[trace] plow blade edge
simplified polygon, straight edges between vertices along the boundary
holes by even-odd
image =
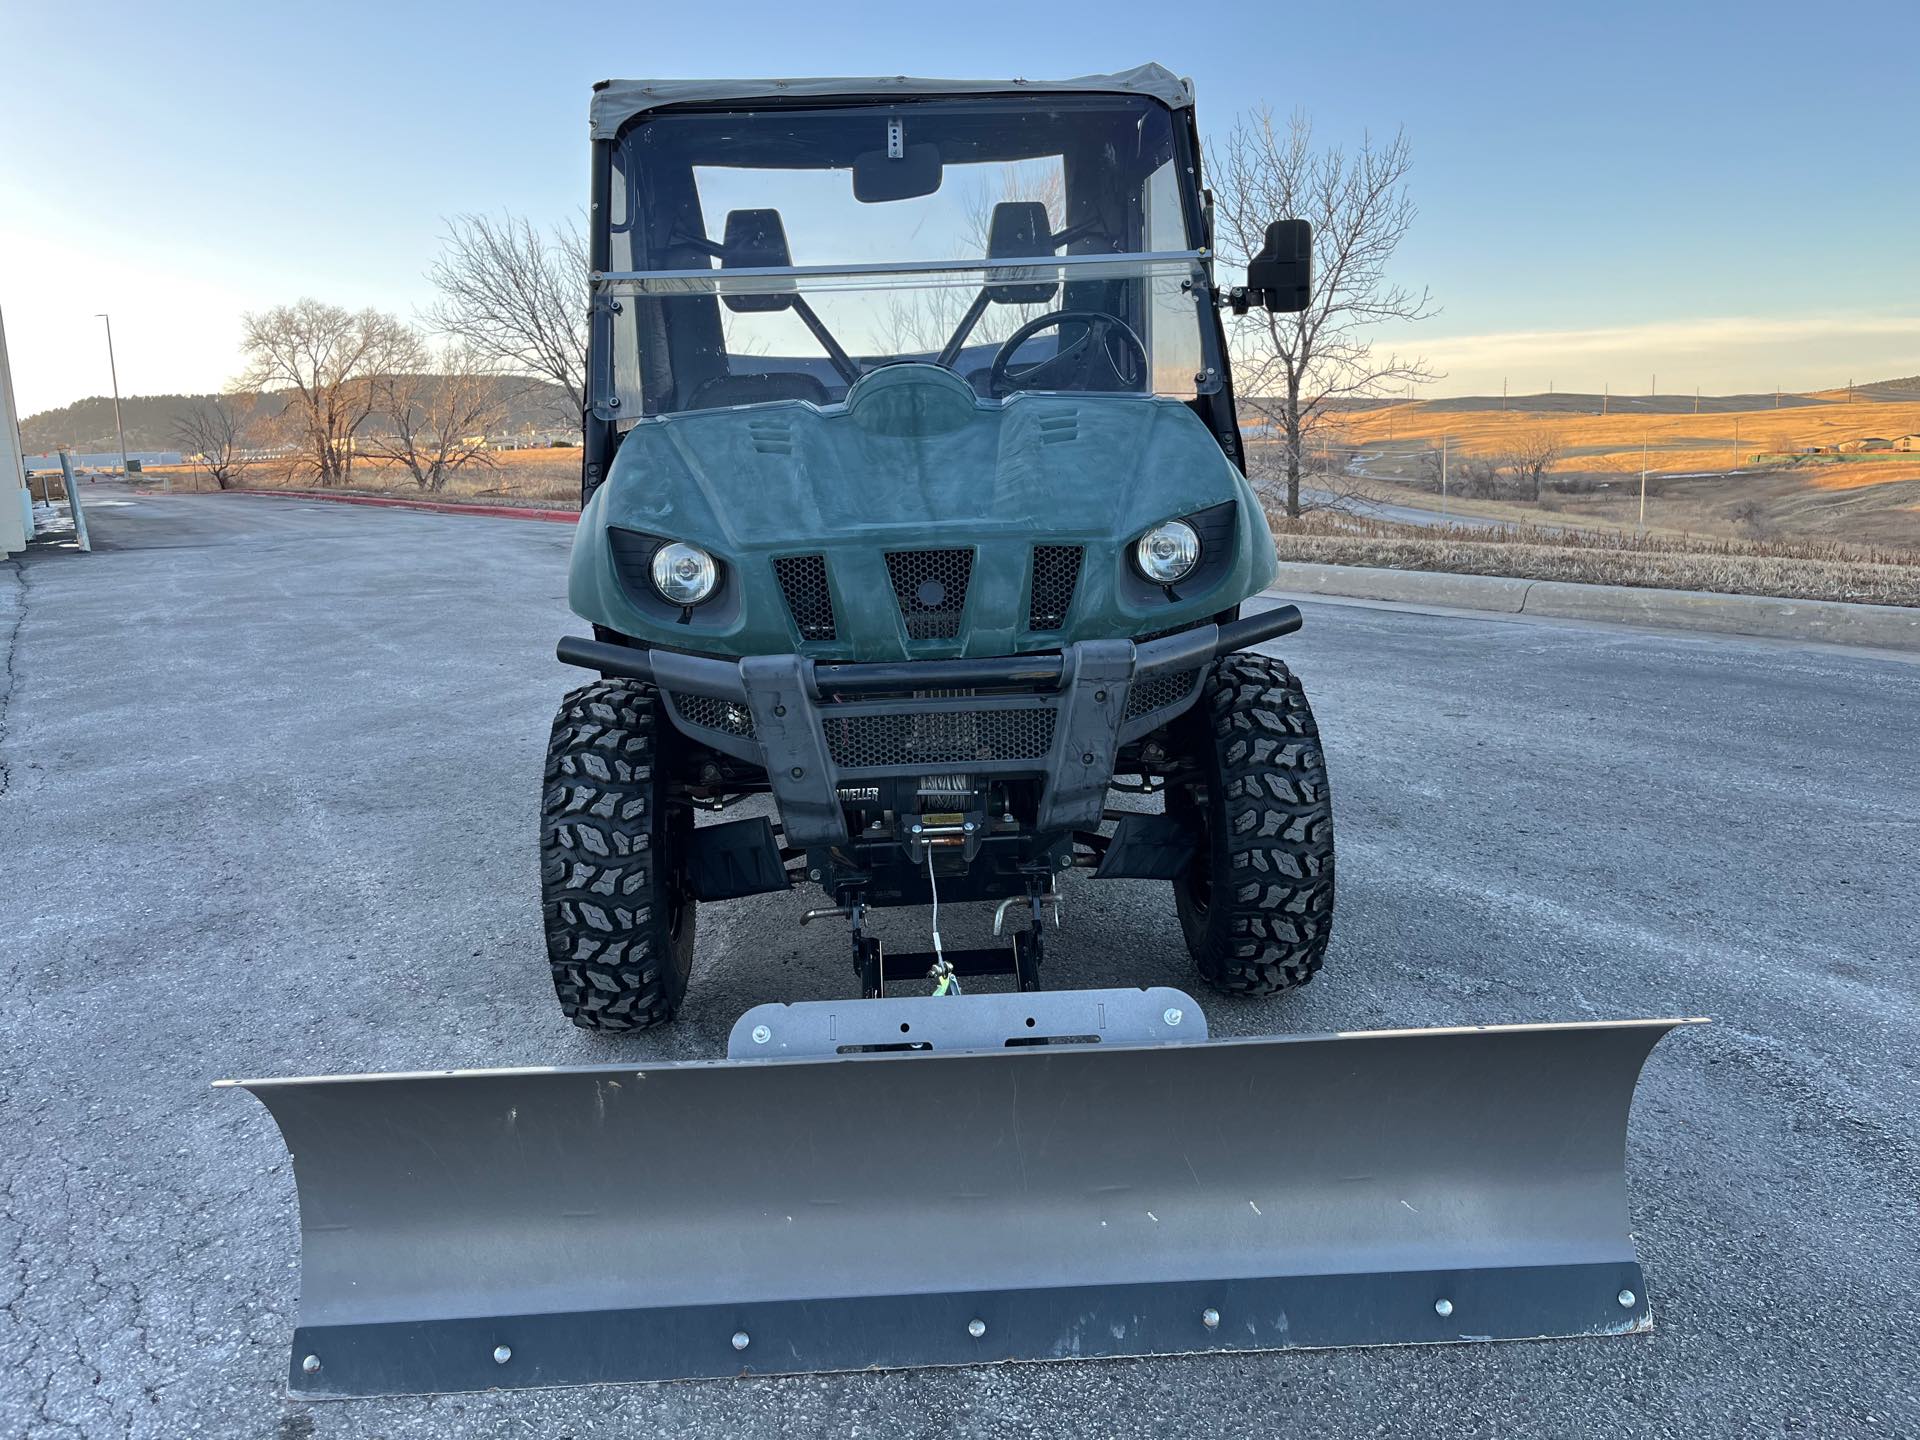
[[[1205,1041],[1200,1008],[1178,992],[1139,990],[764,1006],[741,1020],[729,1061],[243,1082],[272,1112],[293,1156],[301,1212],[304,1277],[289,1385],[300,1395],[345,1396],[1006,1361],[1631,1333],[1652,1323],[1629,1226],[1624,1167],[1628,1112],[1642,1062],[1674,1020]],[[870,1050],[865,1041],[931,1035],[932,1051]],[[1057,1032],[1102,1043],[1023,1044]]]

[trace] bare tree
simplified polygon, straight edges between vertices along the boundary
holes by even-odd
[[[1342,401],[1394,392],[1439,378],[1420,358],[1376,351],[1369,332],[1383,323],[1419,321],[1436,313],[1428,294],[1391,282],[1386,267],[1417,214],[1405,187],[1412,153],[1403,131],[1383,145],[1364,135],[1357,151],[1314,148],[1309,120],[1297,112],[1280,127],[1268,108],[1238,120],[1222,146],[1208,150],[1208,168],[1215,194],[1216,246],[1226,260],[1242,265],[1262,248],[1268,223],[1281,218],[1307,218],[1314,230],[1314,289],[1309,307],[1296,314],[1255,311],[1231,321],[1230,342],[1241,404],[1276,425],[1283,448],[1286,514],[1299,515],[1302,454],[1315,431]]]
[[[1516,496],[1538,503],[1541,498],[1544,479],[1560,457],[1562,447],[1558,437],[1552,431],[1538,430],[1522,435],[1508,446],[1499,457],[1498,465]]]
[[[221,490],[229,489],[234,482],[253,408],[252,397],[230,395],[215,397],[199,402],[176,420],[172,428],[173,437],[187,455],[198,461]]]
[[[523,217],[464,214],[448,220],[441,255],[428,272],[441,297],[426,313],[434,328],[461,341],[490,370],[549,381],[567,393],[576,420],[586,401],[585,361],[588,329],[588,249],[577,225],[557,226],[544,234]]]
[[[256,391],[289,391],[289,402],[281,418],[323,488],[345,483],[351,476],[355,435],[379,402],[377,379],[391,370],[410,333],[394,316],[370,309],[354,312],[309,298],[244,317],[243,350],[249,362],[240,385]]]
[[[452,475],[470,464],[489,470],[497,464],[487,446],[487,436],[504,418],[504,394],[498,378],[468,346],[454,345],[436,355],[419,335],[413,333],[395,358],[395,365],[375,381],[384,428],[370,432],[365,450],[403,465],[421,490],[440,491]]]

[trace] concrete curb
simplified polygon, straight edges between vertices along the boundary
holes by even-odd
[[[1710,631],[1760,637],[1920,651],[1920,608],[1724,594],[1709,592],[1517,579],[1505,577],[1282,561],[1272,589],[1291,595],[1358,598],[1543,617]]]
[[[386,508],[397,508],[435,513],[469,515],[578,524],[579,511],[481,503],[468,503],[342,493],[307,489],[263,489],[243,488],[219,492],[225,494],[312,500]]]

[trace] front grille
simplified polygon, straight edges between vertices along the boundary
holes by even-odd
[[[752,738],[755,732],[751,713],[745,706],[708,696],[675,693],[671,697],[675,709],[691,725],[743,738]]]
[[[837,717],[829,711],[823,716],[829,751],[835,765],[844,769],[1045,759],[1052,745],[1056,715],[1052,708],[1032,708],[873,714]]]
[[[801,638],[810,641],[836,639],[836,622],[823,556],[814,554],[776,558],[773,563],[777,578]]]
[[[1198,671],[1188,670],[1161,675],[1136,684],[1130,692],[1124,714],[1124,719],[1131,720],[1186,699],[1194,687]]]
[[[958,636],[965,607],[973,557],[970,548],[885,553],[886,565],[909,636],[913,640],[948,639]]]
[[[1072,601],[1083,557],[1083,548],[1075,545],[1040,545],[1033,548],[1028,628],[1037,632],[1063,628]]]

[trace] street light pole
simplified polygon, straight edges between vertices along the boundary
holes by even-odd
[[[114,355],[110,316],[103,312],[97,312],[97,318],[102,318],[106,325],[106,335],[108,348],[117,436],[122,462],[121,476],[123,480],[128,476],[128,459],[117,384],[117,366]]]

